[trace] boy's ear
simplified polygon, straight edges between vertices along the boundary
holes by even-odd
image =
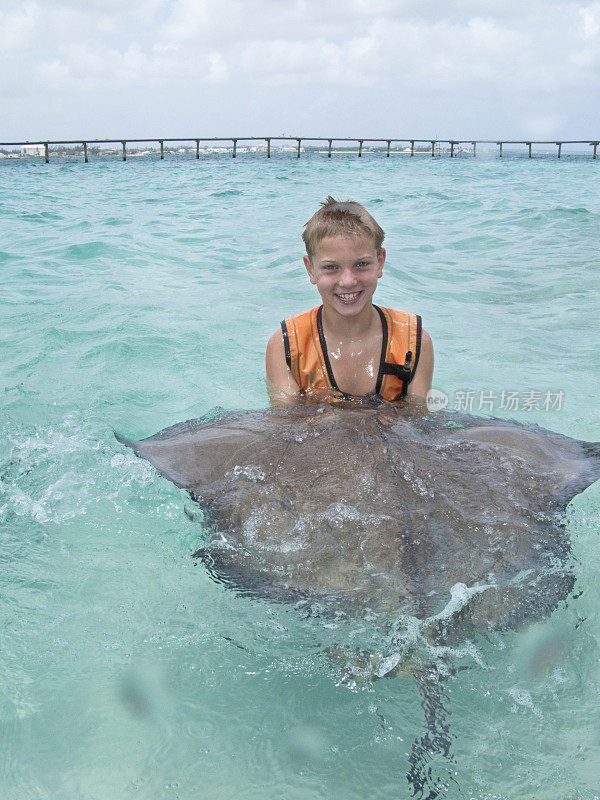
[[[386,250],[382,247],[377,255],[377,259],[379,267],[378,278],[381,278],[386,256]]]
[[[316,284],[316,280],[313,267],[310,260],[309,256],[305,255],[303,258],[304,264],[308,273],[311,282],[314,286]]]

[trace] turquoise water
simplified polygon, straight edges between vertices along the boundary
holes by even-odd
[[[214,408],[259,408],[267,405],[263,366],[265,342],[282,318],[318,302],[302,268],[300,229],[327,194],[363,201],[385,229],[388,259],[377,300],[420,313],[436,347],[435,386],[449,395],[449,402],[493,413],[534,422],[581,439],[600,440],[599,386],[600,200],[598,162],[579,160],[308,158],[224,158],[40,163],[0,163],[1,370],[0,519],[0,796],[13,799],[226,798],[293,800],[408,797],[408,751],[424,728],[419,693],[410,676],[357,684],[325,652],[333,644],[350,645],[355,632],[262,600],[242,597],[216,582],[190,556],[202,541],[202,527],[186,518],[187,496],[115,442],[113,428],[137,438]],[[576,595],[531,629],[475,639],[453,654],[457,674],[447,683],[454,762],[436,765],[447,778],[446,798],[592,799],[600,797],[600,588],[600,485],[595,485],[571,503],[567,524],[576,561]],[[382,632],[370,630],[373,646],[394,647]],[[513,392],[519,407],[502,407],[502,392]]]

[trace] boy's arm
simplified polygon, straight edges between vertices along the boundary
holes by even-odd
[[[434,364],[434,354],[432,340],[428,333],[422,329],[421,340],[421,347],[418,365],[414,376],[408,387],[407,395],[425,399],[428,391],[431,389]]]
[[[266,357],[266,383],[272,405],[277,406],[290,405],[294,403],[300,390],[286,362],[282,331],[278,330],[272,336],[267,344]]]

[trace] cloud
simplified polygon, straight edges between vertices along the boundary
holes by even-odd
[[[243,74],[252,75],[254,79],[265,81],[268,85],[306,84],[315,83],[319,85],[330,84],[345,86],[360,86],[371,85],[374,79],[374,54],[375,42],[372,37],[362,37],[338,44],[321,39],[309,42],[293,40],[257,41],[244,46],[237,55],[230,54],[230,59]]]
[[[7,48],[22,54],[35,80],[47,79],[49,71],[70,76],[73,85],[104,84],[117,78],[131,85],[149,78],[162,82],[194,72],[200,81],[231,80],[240,75],[267,85],[304,84],[313,80],[321,84],[374,85],[380,76],[409,75],[411,80],[426,85],[435,80],[443,86],[491,81],[493,85],[520,74],[521,87],[537,81],[537,85],[573,84],[582,79],[582,71],[596,66],[595,47],[600,24],[600,3],[582,7],[573,15],[566,0],[531,6],[530,12],[506,13],[517,3],[459,2],[453,5],[451,14],[440,14],[440,2],[392,2],[388,0],[332,0],[328,3],[304,0],[283,3],[273,0],[175,0],[171,5],[157,0],[150,4],[131,2],[126,8],[115,2],[99,2],[83,7],[75,3],[60,3],[50,12],[53,48],[47,40],[37,59],[33,53],[23,53],[46,10],[40,1],[11,16],[2,34]]]
[[[63,95],[115,91],[136,92],[151,86],[175,97],[185,82],[193,93],[213,86],[232,99],[250,85],[266,108],[274,87],[311,89],[314,108],[326,108],[330,95],[351,104],[363,90],[381,107],[390,95],[427,117],[419,105],[436,103],[443,109],[450,102],[487,111],[493,101],[507,113],[519,113],[522,124],[537,118],[556,128],[557,109],[596,84],[600,75],[600,2],[565,0],[458,0],[450,4],[441,0],[173,0],[89,0],[84,4],[76,0],[31,0],[20,8],[6,2],[0,38],[2,94],[13,97],[55,92]]]
[[[41,16],[37,7],[31,4],[26,4],[20,8],[8,11],[2,18],[2,24],[0,28],[0,55],[5,59],[21,52],[27,48],[33,43],[37,30],[40,26]]]
[[[583,38],[586,40],[595,40],[599,38],[600,34],[600,3],[597,3],[578,9],[582,20],[583,28]]]

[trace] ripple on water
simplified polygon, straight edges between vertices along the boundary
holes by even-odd
[[[240,190],[236,189],[230,190],[224,190],[216,192],[211,193],[209,197],[219,198],[223,198],[234,197],[242,195],[244,193]]]

